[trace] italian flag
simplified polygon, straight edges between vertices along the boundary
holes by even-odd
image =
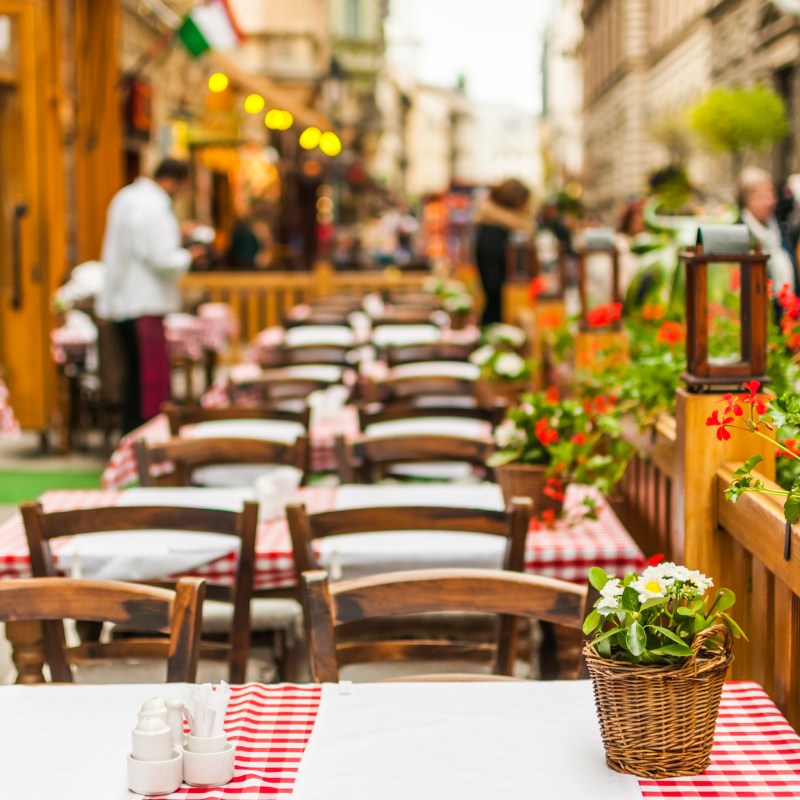
[[[186,17],[177,31],[177,35],[191,54],[196,57],[209,50],[229,50],[235,48],[244,37],[235,20],[227,0],[210,0],[193,9]]]

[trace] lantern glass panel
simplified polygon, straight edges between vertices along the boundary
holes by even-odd
[[[556,295],[561,292],[559,240],[551,231],[543,228],[536,236],[535,244],[539,269],[539,276],[543,281],[542,295]]]
[[[728,263],[709,263],[708,268],[708,344],[709,362],[716,365],[736,363],[742,361],[741,344],[741,280],[742,274],[741,265]]]
[[[614,302],[612,280],[612,255],[607,252],[590,252],[586,253],[586,297],[587,311],[599,306],[605,306]]]

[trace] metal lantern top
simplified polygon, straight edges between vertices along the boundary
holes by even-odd
[[[595,228],[584,231],[582,244],[577,248],[578,264],[578,282],[581,316],[580,324],[582,329],[587,329],[589,320],[588,274],[587,263],[588,255],[606,255],[608,260],[610,292],[609,302],[613,304],[622,304],[619,268],[619,252],[616,246],[614,230],[609,228]],[[618,318],[609,325],[613,329],[618,329],[621,324]]]
[[[768,293],[767,289],[767,263],[769,256],[761,252],[760,243],[751,249],[749,231],[745,225],[716,225],[699,228],[695,249],[680,253],[680,260],[685,264],[687,337],[686,341],[687,371],[681,376],[690,391],[719,391],[731,387],[739,387],[745,381],[756,380],[766,383]],[[709,351],[708,264],[727,264],[740,269],[741,281],[739,358],[735,360],[715,357]]]

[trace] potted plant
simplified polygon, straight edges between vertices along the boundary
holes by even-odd
[[[517,402],[522,392],[528,390],[535,363],[523,358],[516,352],[490,344],[486,344],[474,351],[468,360],[480,368],[480,374],[475,386],[477,401],[487,407],[499,402],[511,405]]]
[[[738,625],[726,612],[735,604],[735,595],[726,588],[710,593],[714,581],[699,572],[671,563],[660,563],[662,556],[655,556],[641,574],[628,574],[622,580],[610,577],[597,566],[589,571],[590,584],[601,594],[584,623],[583,632],[591,638],[583,651],[594,687],[595,701],[608,765],[617,771],[649,778],[660,778],[701,774],[708,765],[723,682],[731,659],[732,636],[746,638]]]
[[[488,460],[507,501],[516,496],[532,497],[534,509],[548,523],[561,515],[567,484],[574,483],[595,486],[602,494],[608,494],[622,476],[633,449],[620,438],[619,420],[613,414],[613,405],[603,398],[583,402],[573,398],[560,398],[556,389],[552,387],[545,392],[523,395],[519,406],[508,411],[505,420],[494,430],[498,451]],[[586,515],[593,516],[596,510],[590,497],[586,502]]]
[[[466,291],[461,290],[448,294],[444,297],[443,304],[444,309],[449,314],[450,320],[450,328],[453,330],[462,330],[465,328],[474,305],[474,298]]]

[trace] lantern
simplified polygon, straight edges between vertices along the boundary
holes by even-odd
[[[539,237],[534,241],[516,241],[512,238],[506,247],[506,282],[528,284],[538,278],[544,278],[544,286],[538,297],[543,300],[562,300],[564,296],[566,266],[566,253],[563,245],[556,241],[554,248],[543,247]],[[551,249],[555,250],[555,258],[552,257]],[[555,270],[549,267],[554,264]]]
[[[770,303],[767,294],[767,267],[768,255],[762,253],[759,243],[751,252],[749,232],[745,225],[717,225],[698,228],[697,245],[693,251],[681,252],[680,259],[685,266],[686,285],[687,355],[687,371],[681,376],[690,391],[698,392],[740,386],[744,381],[756,380],[766,383],[767,316]],[[709,351],[709,327],[708,270],[709,264],[729,265],[740,270],[741,296],[739,314],[739,359],[714,357]]]
[[[612,228],[591,228],[585,230],[582,246],[578,248],[578,284],[581,314],[580,329],[585,330],[596,325],[592,324],[589,302],[589,259],[592,258],[593,264],[604,262],[608,278],[602,284],[610,287],[609,307],[622,303],[619,275],[619,255],[615,242],[615,235]],[[620,328],[620,314],[616,313],[611,315],[611,319],[601,326],[616,330]]]

